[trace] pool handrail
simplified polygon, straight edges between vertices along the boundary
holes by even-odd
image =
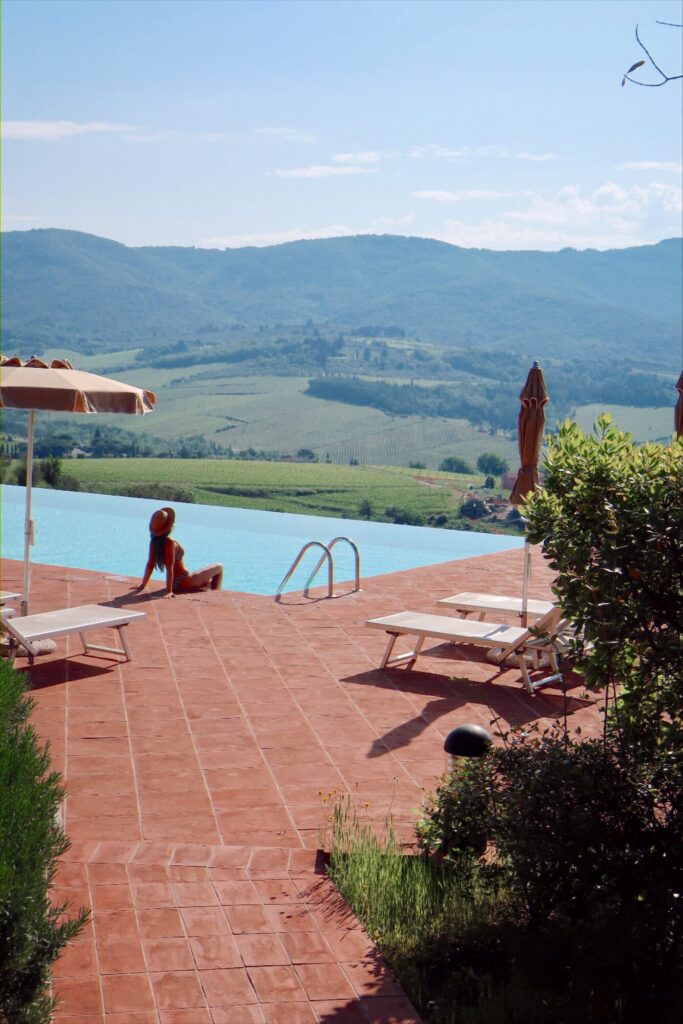
[[[355,571],[354,592],[361,590],[360,581],[360,557],[358,547],[352,539],[346,536],[339,536],[332,539],[326,546],[327,550],[331,553],[332,548],[340,541],[348,543],[351,547],[354,553],[354,567]],[[324,553],[309,576],[304,589],[304,593],[307,593],[313,580],[322,566],[325,556]]]
[[[309,541],[302,547],[291,566],[278,587],[275,596],[275,600],[278,601],[281,595],[282,590],[298,566],[304,554],[312,547],[321,547],[323,551],[315,571],[321,566],[326,557],[328,561],[328,597],[332,597],[334,588],[333,575],[333,562],[331,553],[328,546],[318,541]]]

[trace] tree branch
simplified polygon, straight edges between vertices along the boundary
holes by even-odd
[[[658,65],[645,45],[640,38],[638,30],[638,26],[636,26],[635,33],[636,41],[645,54],[652,66],[662,78],[662,81],[650,83],[641,81],[631,77],[631,73],[647,62],[641,60],[631,66],[622,78],[622,88],[627,81],[642,87],[661,87],[669,82],[683,78],[683,74],[671,76],[666,74]],[[673,23],[657,22],[657,24],[667,25],[671,27],[683,27],[683,25],[678,25]]]

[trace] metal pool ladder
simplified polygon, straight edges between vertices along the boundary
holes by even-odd
[[[344,542],[349,544],[354,552],[355,578],[354,592],[360,590],[360,557],[357,545],[349,537],[339,536],[333,539],[326,545],[318,541],[309,541],[302,547],[276,591],[275,600],[279,600],[283,589],[300,563],[304,555],[310,548],[317,547],[322,548],[322,553],[317,563],[307,579],[303,592],[307,596],[312,582],[325,561],[327,559],[328,592],[326,597],[330,598],[334,596],[334,567],[332,549],[338,542]]]

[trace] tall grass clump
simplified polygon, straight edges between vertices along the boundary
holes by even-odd
[[[70,846],[58,819],[59,807],[63,794],[59,775],[51,769],[48,747],[41,745],[28,718],[35,703],[24,695],[24,678],[5,661],[0,661],[0,1024],[48,1024],[55,1004],[49,992],[51,966],[69,940],[80,931],[89,915],[84,907],[72,918],[66,917],[67,905],[50,902],[49,889],[56,872],[57,860]]]
[[[498,918],[506,914],[507,896],[499,884],[497,869],[479,864],[474,856],[466,853],[457,861],[436,861],[425,857],[404,855],[388,820],[385,835],[378,839],[369,828],[361,824],[349,800],[338,802],[334,810],[330,846],[329,876],[396,973],[401,983],[426,1020],[438,1024],[467,1024],[482,1020],[505,1020],[504,1016],[482,1018],[472,1014],[472,1006],[482,1000],[493,1008],[498,1002],[493,983],[499,957],[497,949],[489,949],[488,932]],[[463,950],[462,937],[466,937],[467,949]]]

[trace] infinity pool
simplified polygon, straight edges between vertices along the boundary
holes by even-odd
[[[508,536],[239,509],[174,502],[176,521],[174,535],[185,549],[185,562],[190,570],[217,561],[225,564],[224,589],[272,596],[304,543],[314,540],[326,543],[338,536],[349,536],[359,547],[362,578],[521,547],[522,539]],[[35,543],[31,549],[31,561],[129,576],[142,576],[147,558],[149,517],[163,502],[155,500],[41,489],[32,490],[32,515],[35,525]],[[1,551],[4,558],[22,559],[25,488],[2,484],[2,512]],[[335,581],[352,580],[354,575],[353,555],[349,546],[341,543],[334,548]],[[302,590],[320,552],[316,548],[306,554],[286,590]],[[327,578],[323,567],[314,584],[324,584]]]

